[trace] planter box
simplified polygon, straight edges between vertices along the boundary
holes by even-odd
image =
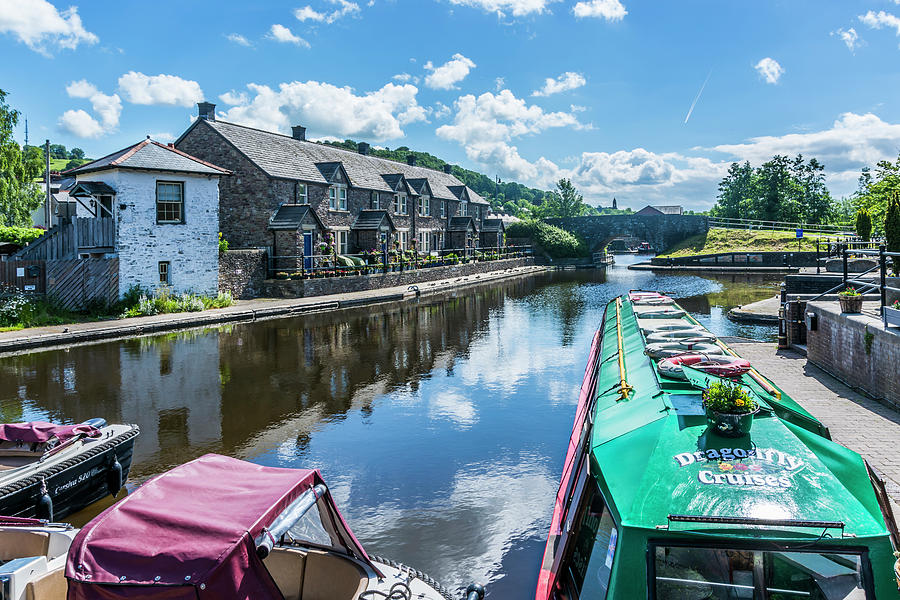
[[[900,310],[889,307],[884,307],[885,324],[890,325],[900,326]]]
[[[843,313],[860,313],[862,309],[863,296],[845,296],[839,295],[839,302]]]

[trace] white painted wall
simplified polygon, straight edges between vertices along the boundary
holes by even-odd
[[[119,292],[120,296],[134,284],[152,290],[159,285],[158,262],[170,261],[170,283],[176,292],[218,293],[218,214],[219,197],[217,176],[196,175],[116,169],[90,173],[78,177],[78,181],[102,181],[116,190],[113,212],[116,219],[117,233],[116,239],[119,262]],[[157,180],[184,182],[185,224],[156,224],[156,184]],[[83,207],[78,205],[78,216],[90,216]]]

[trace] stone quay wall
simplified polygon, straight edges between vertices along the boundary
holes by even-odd
[[[766,267],[781,266],[799,267],[816,266],[817,256],[815,252],[782,252],[729,252],[680,257],[653,257],[650,264],[664,266],[704,266],[719,265],[756,267]]]
[[[601,250],[613,239],[623,237],[648,241],[655,250],[662,251],[687,238],[708,232],[708,217],[701,215],[658,215],[654,216],[634,215],[602,215],[593,216],[546,219],[547,223],[560,227],[577,235],[585,240],[591,252]]]
[[[293,298],[319,296],[378,289],[398,286],[413,285],[425,282],[529,266],[534,264],[534,258],[522,258],[480,262],[448,266],[424,268],[398,272],[393,272],[369,275],[297,280],[268,280],[264,282],[262,295],[266,297],[283,298]]]
[[[259,297],[263,293],[265,281],[267,277],[267,253],[265,249],[246,249],[242,250],[230,250],[219,255],[219,291],[223,292],[228,291],[236,299],[249,299]]]
[[[900,378],[897,373],[900,362],[900,329],[892,326],[886,330],[880,320],[866,315],[841,313],[837,302],[817,302],[807,304],[806,312],[815,314],[817,318],[816,328],[806,332],[808,360],[852,386],[859,388],[870,395],[900,409]],[[866,349],[866,334],[871,335],[869,353]]]

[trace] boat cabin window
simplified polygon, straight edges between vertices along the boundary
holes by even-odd
[[[332,542],[330,537],[322,523],[320,513],[317,505],[306,512],[301,519],[288,530],[287,536],[298,542],[309,542],[315,545],[326,547],[332,547]]]
[[[875,597],[866,594],[863,575],[863,556],[856,554],[843,554],[820,552],[739,550],[659,545],[652,549],[653,575],[655,582],[655,600],[709,599],[790,600],[808,598],[815,600],[867,600]]]
[[[593,600],[603,600],[607,593],[615,551],[617,538],[617,531],[611,515],[593,478],[589,476],[581,506],[578,510],[572,531],[574,537],[571,548],[562,563],[555,593],[555,600],[577,600],[581,598]]]

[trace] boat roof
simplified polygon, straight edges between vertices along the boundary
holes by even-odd
[[[87,524],[77,535],[70,549],[66,575],[70,580],[70,590],[77,587],[79,600],[99,600],[108,598],[100,584],[141,587],[135,596],[170,600],[216,598],[252,598],[282,600],[282,596],[256,553],[255,539],[300,495],[323,481],[318,471],[268,467],[214,454],[208,454],[153,478]],[[364,551],[334,506],[329,492],[317,500],[322,519],[335,547],[371,564]]]
[[[687,383],[659,377],[653,360],[644,354],[645,343],[630,299],[620,299],[608,304],[604,319],[591,444],[592,456],[601,469],[598,483],[608,491],[623,525],[650,529],[691,530],[723,528],[721,523],[711,523],[709,517],[746,517],[774,520],[821,521],[844,522],[844,532],[858,537],[888,535],[864,462],[858,454],[829,440],[827,430],[816,419],[775,386],[780,397],[768,393],[756,380],[745,374],[739,381],[755,395],[763,410],[756,414],[749,436],[729,439],[709,432],[701,403],[701,390]],[[619,308],[626,379],[634,389],[624,401],[619,393],[617,301]],[[669,523],[669,514],[702,517],[689,525]],[[789,534],[819,536],[819,530],[786,527]],[[777,532],[784,538],[784,525]]]
[[[9,424],[0,424],[0,441],[4,441],[28,443],[44,443],[55,437],[63,443],[71,438],[83,435],[90,437],[96,437],[100,435],[100,431],[94,427],[86,424],[68,425],[61,425],[38,421]]]

